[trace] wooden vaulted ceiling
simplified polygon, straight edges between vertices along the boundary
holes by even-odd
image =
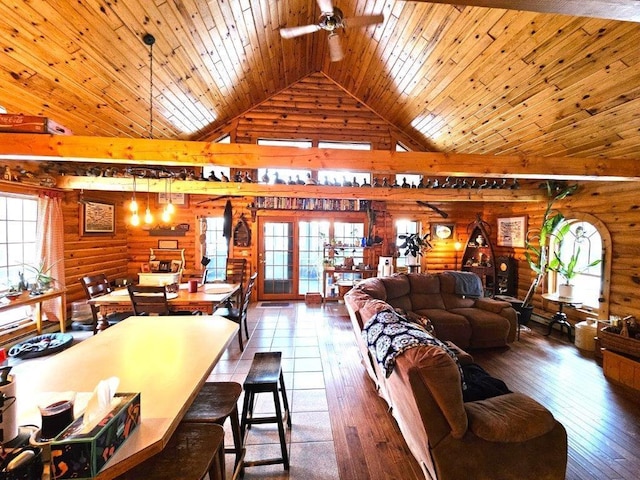
[[[238,118],[309,76],[321,73],[423,150],[467,154],[555,156],[634,160],[640,147],[640,2],[592,0],[588,1],[467,1],[477,6],[457,6],[442,2],[390,0],[335,0],[347,17],[383,13],[383,24],[339,31],[346,58],[340,62],[329,62],[326,31],[320,31],[293,39],[282,39],[278,28],[317,23],[320,10],[315,0],[127,0],[111,1],[5,0],[0,3],[0,41],[4,53],[0,66],[0,104],[7,112],[49,116],[72,130],[76,135],[133,138],[150,136],[150,79],[152,86],[153,138],[211,140],[230,128]],[[145,32],[155,35],[152,77],[150,73],[149,47],[141,41]],[[523,10],[486,7],[505,7],[511,4]]]

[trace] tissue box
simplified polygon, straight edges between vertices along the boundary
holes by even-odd
[[[83,416],[78,418],[53,440],[51,447],[51,478],[56,479],[91,479],[96,475],[109,459],[131,434],[140,422],[140,393],[116,393],[115,397],[122,397],[121,403],[115,407],[90,431],[86,433],[76,433],[82,430]]]

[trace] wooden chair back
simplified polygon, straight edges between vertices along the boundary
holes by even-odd
[[[166,290],[165,286],[152,286],[128,285],[128,290],[133,310],[135,315],[169,315],[170,311],[169,306],[167,301]]]
[[[85,293],[87,300],[105,295],[112,291],[111,285],[106,275],[104,274],[96,274],[98,275],[85,276],[79,279]],[[99,307],[90,303],[93,320],[93,330],[94,334],[97,332],[98,324],[100,317]]]
[[[241,286],[244,285],[244,280],[246,265],[246,259],[228,258],[226,264],[226,270],[225,281],[228,283],[239,283]]]
[[[257,271],[251,275],[246,288],[243,294],[242,303],[239,322],[241,327],[244,322],[245,328],[246,328],[247,321],[248,307],[250,303],[252,292],[258,275]],[[248,338],[248,331],[247,336]]]

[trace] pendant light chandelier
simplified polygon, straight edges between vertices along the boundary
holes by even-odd
[[[154,217],[151,212],[150,203],[150,182],[151,176],[158,179],[165,178],[165,195],[167,202],[161,216],[163,223],[169,223],[175,210],[171,197],[171,184],[173,173],[169,170],[157,167],[134,167],[127,170],[133,177],[133,192],[130,205],[131,217],[130,221],[131,225],[136,226],[140,225],[140,216],[138,212],[139,207],[136,198],[136,178],[147,178],[147,200],[144,221],[147,226],[154,222]],[[149,125],[148,129],[149,139],[153,139],[153,46],[155,43],[155,37],[148,33],[143,36],[143,43],[149,47]]]

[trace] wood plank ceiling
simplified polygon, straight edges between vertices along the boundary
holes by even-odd
[[[382,13],[385,18],[381,25],[340,30],[345,59],[330,63],[325,30],[292,39],[282,39],[278,28],[316,23],[321,12],[315,0],[89,0],[66,2],[55,0],[5,0],[0,3],[0,42],[4,54],[0,66],[0,104],[7,112],[47,116],[70,128],[77,135],[142,138],[173,139],[209,140],[231,125],[234,119],[311,74],[322,73],[426,150],[474,154],[597,157],[636,159],[640,148],[640,24],[628,21],[401,0],[336,0],[346,17]],[[637,2],[541,2],[525,0],[515,3],[522,8],[545,10],[582,6],[581,15],[594,14],[613,17],[639,20]],[[153,33],[153,131],[150,125],[150,49],[141,41],[145,33]],[[506,2],[470,2],[503,6]]]

